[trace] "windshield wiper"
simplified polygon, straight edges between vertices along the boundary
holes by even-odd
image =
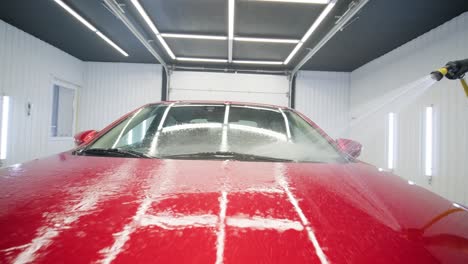
[[[159,156],[158,158],[179,159],[219,159],[223,160],[230,159],[242,161],[261,161],[284,162],[293,162],[293,160],[287,159],[270,157],[251,154],[240,153],[234,152],[228,152],[218,151],[216,152],[204,152],[184,154],[168,155]]]
[[[101,148],[93,148],[89,149],[85,149],[77,152],[78,155],[102,156],[124,157],[148,158],[154,158],[152,157],[143,153],[131,150],[129,150],[118,148],[109,148],[105,149]]]

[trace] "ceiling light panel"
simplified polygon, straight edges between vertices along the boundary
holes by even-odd
[[[233,60],[232,62],[236,64],[251,64],[268,65],[281,65],[284,63],[281,61],[269,61],[245,60]]]
[[[106,36],[100,32],[98,31],[96,31],[96,34],[104,40],[115,49],[121,53],[123,55],[127,57],[128,57],[128,53],[127,53],[122,49]]]
[[[226,63],[229,61],[226,59],[217,59],[205,58],[201,58],[183,57],[177,57],[177,60],[180,61],[197,62],[205,62],[222,63]]]
[[[326,7],[308,30],[301,40],[301,42],[306,42],[308,39],[312,34],[319,26],[335,6],[337,0],[332,0]]]
[[[96,33],[97,29],[82,17],[66,4],[63,1],[59,0],[53,0],[58,4],[70,14],[78,20],[92,31]]]
[[[95,33],[107,43],[126,57],[130,55],[126,52],[111,40],[105,35],[99,31],[90,23],[86,20],[70,7],[62,1],[60,0],[53,0],[58,4],[70,14],[78,20],[83,24],[89,29]]]
[[[188,34],[169,33],[163,33],[159,34],[163,37],[168,38],[174,38],[193,39],[197,39],[216,40],[226,40],[228,39],[227,36],[223,36],[207,35]]]
[[[291,3],[295,3],[312,4],[327,4],[331,1],[329,0],[257,0],[255,1],[262,2],[278,2]]]
[[[284,62],[285,65],[287,65],[296,54],[303,45],[303,43],[301,42],[299,43],[298,43],[291,53],[289,55],[285,61]]]
[[[159,41],[163,47],[166,51],[169,56],[174,60],[176,58],[174,54],[164,39],[161,35],[157,35],[157,37]]]
[[[232,52],[233,48],[234,30],[235,8],[235,0],[228,0],[228,41],[229,39],[228,46],[228,59],[230,63],[232,61],[233,51]]]
[[[154,33],[161,44],[166,51],[166,52],[173,60],[176,58],[174,54],[164,39],[161,35],[159,31],[142,6],[141,5],[138,0],[131,0],[132,3],[146,23]]]
[[[262,38],[244,37],[235,37],[234,40],[236,41],[249,42],[253,42],[272,43],[279,43],[294,44],[299,42],[299,40],[291,39],[285,39],[267,38]]]
[[[137,10],[140,15],[153,32],[154,34],[158,35],[159,33],[159,32],[155,25],[149,17],[146,12],[141,5],[138,0],[131,0],[132,3]]]

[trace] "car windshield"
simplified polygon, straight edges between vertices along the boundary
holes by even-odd
[[[153,105],[142,108],[118,124],[82,151],[92,153],[98,150],[112,150],[116,152],[127,154],[140,154],[145,157],[183,159],[225,159],[308,162],[321,162],[328,163],[346,161],[325,137],[311,125],[294,112],[289,110],[269,107],[260,107],[232,104],[190,104],[174,103]]]

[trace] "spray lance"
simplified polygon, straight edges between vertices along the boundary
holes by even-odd
[[[463,88],[467,97],[468,97],[468,86],[467,81],[463,79],[465,75],[466,72],[468,72],[468,59],[464,59],[466,60],[461,60],[448,62],[445,66],[431,73],[431,77],[435,80],[440,81],[444,76],[449,79],[452,80],[460,79]]]

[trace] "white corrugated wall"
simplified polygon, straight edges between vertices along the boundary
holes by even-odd
[[[82,86],[83,82],[83,62],[52,46],[0,20],[0,94],[11,96],[11,100],[6,164],[11,164],[62,151],[73,146],[73,140],[50,140],[49,136],[51,121],[52,99],[52,82],[56,78]],[[27,115],[26,106],[28,102],[32,102],[32,111],[30,116]]]
[[[350,74],[342,72],[324,72],[300,71],[297,76],[296,83],[295,108],[307,116],[322,128],[333,138],[346,137],[348,133],[349,119],[350,121],[349,109]]]
[[[468,205],[468,101],[458,81],[450,81],[445,79],[430,88],[421,95],[414,99],[406,97],[400,100],[407,100],[405,108],[392,109],[397,113],[397,156],[395,173],[452,200],[463,203]],[[351,104],[352,116],[356,117],[361,114],[362,107],[372,101],[383,103],[391,92],[406,84],[426,75],[433,70],[442,66],[448,61],[468,58],[468,12],[458,17],[352,72],[351,77]],[[386,137],[386,112],[382,111],[376,115],[356,125],[351,127],[351,137],[363,142],[364,148],[362,159],[380,167],[386,167],[385,141]],[[431,186],[424,174],[422,163],[423,135],[423,119],[425,106],[434,105],[436,120],[436,154],[435,166],[436,170]]]
[[[92,129],[100,130],[123,115],[145,104],[160,101],[161,97],[162,77],[162,65],[150,64],[118,63],[105,63],[87,62],[85,68],[84,80],[84,85],[81,90],[78,107],[78,131]]]

